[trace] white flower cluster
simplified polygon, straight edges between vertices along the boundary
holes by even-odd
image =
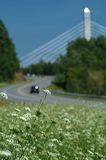
[[[1,98],[7,100],[8,99],[8,95],[4,92],[0,92],[0,96],[3,97]]]
[[[0,150],[0,155],[2,156],[9,157],[13,154],[8,150],[2,150],[1,152]]]
[[[51,95],[51,92],[47,89],[43,89],[43,92],[46,94]]]

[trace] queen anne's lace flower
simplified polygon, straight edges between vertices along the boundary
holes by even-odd
[[[8,95],[4,92],[1,92],[0,95],[2,98],[7,100],[8,99]]]
[[[47,94],[51,95],[51,92],[47,89],[43,89],[43,91],[46,95]]]
[[[2,150],[4,151],[0,151],[0,155],[2,156],[9,157],[13,154],[8,150]]]

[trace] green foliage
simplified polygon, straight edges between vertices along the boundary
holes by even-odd
[[[101,108],[94,108],[94,102],[92,107],[74,105],[67,106],[51,105],[43,105],[41,113],[38,117],[35,113],[38,106],[33,105],[29,104],[29,105],[15,103],[3,102],[0,105],[0,159],[3,160],[33,160],[83,160],[87,159],[92,160],[105,160],[106,158],[106,116],[106,110]]]
[[[47,88],[54,91],[60,91],[64,92],[63,88],[58,87],[58,86],[53,83],[51,84],[47,87]]]
[[[14,44],[13,44],[11,39],[10,39],[7,31],[2,21],[0,21],[0,81],[6,81],[10,80],[14,78],[14,73],[19,70],[19,61],[16,56],[16,53]]]
[[[102,95],[106,94],[106,37],[102,36],[100,36],[96,38],[93,38],[89,41],[83,38],[79,38],[76,40],[70,43],[69,44],[67,48],[67,53],[65,56],[61,56],[58,63],[59,69],[58,73],[56,77],[55,84],[62,86],[63,84],[63,89],[64,87],[66,91],[73,92],[82,93],[93,94]],[[60,73],[64,78],[64,82],[63,83],[63,78],[58,78],[60,77]]]
[[[47,63],[43,61],[40,61],[40,62],[36,64],[32,64],[32,65],[26,68],[22,68],[23,73],[25,74],[30,73],[30,74],[43,75],[54,75],[57,71],[56,72],[57,66],[55,62],[54,64],[49,62]]]

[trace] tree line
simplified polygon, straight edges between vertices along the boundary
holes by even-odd
[[[31,76],[32,74],[39,75],[55,75],[57,72],[57,67],[58,69],[56,61],[55,63],[48,62],[45,62],[42,60],[36,64],[31,64],[30,66],[23,68],[22,69],[23,74],[27,75],[25,74],[29,73]]]
[[[8,81],[12,81],[10,80],[14,79],[15,72],[19,71],[20,67],[19,60],[18,60],[16,51],[15,46],[10,37],[9,36],[8,32],[2,20],[0,20],[0,82]]]
[[[65,90],[69,92],[81,93],[90,94],[102,95],[106,95],[106,37],[104,36],[100,36],[96,38],[93,38],[89,41],[83,38],[79,38],[76,40],[68,44],[66,56],[61,56],[58,61],[58,71],[56,74],[55,84],[62,87]]]

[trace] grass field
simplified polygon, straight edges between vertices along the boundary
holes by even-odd
[[[75,105],[75,106],[70,105],[66,106],[60,106],[55,104],[53,105],[42,105],[38,113],[38,106],[29,104],[20,103],[20,104],[16,103],[0,101],[0,160],[106,160],[106,109],[102,109],[89,107],[85,106],[79,106]]]
[[[7,86],[9,84],[5,83],[0,83],[0,88],[3,87]]]

